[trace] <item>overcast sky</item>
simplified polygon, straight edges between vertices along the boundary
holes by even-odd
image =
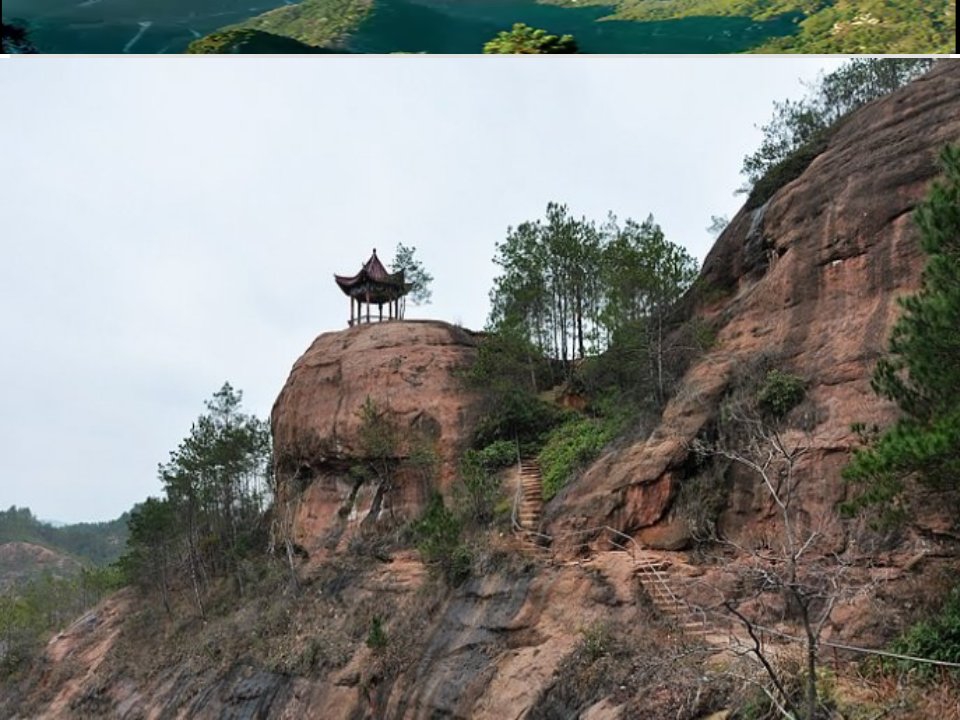
[[[344,328],[350,307],[331,276],[356,272],[375,246],[388,261],[398,241],[413,247],[435,279],[432,304],[407,313],[482,328],[487,314],[494,245],[511,225],[541,217],[548,201],[566,202],[575,215],[645,218],[651,212],[669,237],[702,259],[712,242],[705,229],[712,215],[736,213],[741,157],[755,148],[775,100],[803,95],[801,83],[840,61],[814,58],[513,58],[393,56],[331,58],[18,58],[0,61],[0,135],[5,143],[0,198],[3,217],[0,265],[0,375],[2,382],[0,506],[28,506],[42,518],[73,522],[111,519],[160,488],[156,468],[187,433],[207,398],[227,379],[244,392],[246,410],[266,418],[292,364],[318,333]]]

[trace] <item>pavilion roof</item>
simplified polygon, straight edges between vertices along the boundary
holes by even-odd
[[[405,295],[413,285],[405,282],[403,269],[394,273],[389,273],[377,256],[375,248],[370,258],[356,275],[352,276],[335,275],[335,281],[345,294],[353,296],[360,292],[369,292],[372,297],[381,298],[394,298]]]

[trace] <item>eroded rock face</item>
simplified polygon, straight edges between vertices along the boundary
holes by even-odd
[[[763,207],[738,213],[705,259],[701,281],[712,304],[702,303],[696,312],[712,316],[718,328],[716,346],[691,368],[652,436],[600,460],[548,510],[553,535],[569,528],[609,524],[656,545],[662,533],[649,528],[667,522],[692,441],[717,414],[718,404],[738,367],[765,353],[775,365],[806,379],[809,438],[792,438],[811,447],[799,468],[804,505],[811,514],[823,514],[844,498],[845,488],[838,475],[856,441],[851,423],[888,423],[895,409],[872,392],[869,382],[875,362],[885,349],[889,331],[898,314],[897,297],[917,289],[923,261],[912,213],[937,173],[936,159],[943,145],[960,140],[960,65],[945,62],[923,78],[851,115],[805,172],[776,193]],[[725,532],[754,531],[767,513],[756,478],[742,473],[735,475],[730,507],[722,519]]]
[[[472,364],[477,346],[473,333],[440,321],[402,321],[359,325],[349,329],[321,334],[295,364],[274,406],[271,418],[275,450],[280,468],[278,479],[282,501],[297,494],[295,529],[298,542],[306,548],[334,544],[344,525],[390,513],[416,514],[433,489],[447,490],[456,473],[456,462],[471,434],[476,412],[477,397],[466,388],[458,373]],[[411,437],[428,443],[440,461],[437,487],[414,472],[401,472],[390,488],[373,478],[361,484],[348,471],[363,460],[363,444],[360,437],[362,406],[369,399],[396,423],[400,431],[394,461],[400,461],[411,452]]]

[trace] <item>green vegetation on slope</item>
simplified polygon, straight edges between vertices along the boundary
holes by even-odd
[[[762,127],[763,139],[758,150],[744,158],[741,172],[748,180],[740,192],[750,192],[746,204],[748,209],[762,205],[780,188],[799,176],[826,147],[828,140],[846,116],[866,103],[889,94],[930,69],[932,59],[858,59],[848,61],[830,74],[824,75],[811,85],[807,96],[797,101],[774,102],[774,117]]]
[[[502,31],[496,37],[485,44],[482,51],[486,54],[571,54],[578,52],[578,46],[572,35],[566,34],[562,36],[548,34],[545,30],[532,28],[523,23],[515,23],[510,31]]]
[[[372,7],[372,0],[303,0],[298,3],[277,8],[232,26],[225,28],[221,32],[236,30],[253,30],[293,39],[311,46],[328,48],[342,44],[343,38],[366,18]]]
[[[23,668],[39,650],[45,637],[51,632],[59,630],[120,585],[119,573],[114,566],[81,570],[75,577],[63,578],[47,573],[24,584],[0,594],[0,678],[12,674]]]
[[[801,24],[801,32],[796,36],[774,39],[757,48],[756,52],[834,53],[955,53],[956,14],[954,0],[839,0],[835,4],[810,15]]]
[[[172,590],[179,585],[190,587],[201,617],[205,614],[203,598],[214,578],[228,578],[235,582],[234,591],[242,595],[251,569],[247,561],[250,556],[262,553],[266,535],[264,512],[269,501],[271,441],[268,425],[256,417],[240,412],[242,394],[226,382],[206,405],[207,412],[199,417],[186,437],[158,470],[165,492],[162,499],[149,498],[131,514],[127,550],[119,562],[127,582],[156,591],[170,613]]]
[[[902,507],[904,480],[911,475],[934,488],[956,491],[960,475],[960,365],[955,361],[960,355],[960,146],[948,146],[942,153],[943,178],[934,184],[925,202],[917,209],[915,217],[921,231],[921,245],[928,256],[920,292],[899,301],[904,313],[894,326],[890,339],[889,355],[878,362],[871,385],[878,394],[897,403],[902,414],[900,419],[855,456],[845,472],[846,478],[864,483],[866,489],[860,503],[876,503],[889,507]]]
[[[17,541],[34,543],[100,566],[108,564],[117,559],[122,552],[127,536],[127,513],[112,521],[95,523],[79,523],[56,527],[38,520],[29,509],[11,506],[7,511],[0,511],[0,543]]]
[[[492,308],[488,330],[467,380],[486,392],[489,404],[477,427],[473,445],[488,454],[512,441],[523,455],[537,455],[544,475],[544,498],[549,499],[610,442],[636,423],[645,414],[658,415],[691,359],[710,342],[710,333],[702,332],[695,321],[685,323],[677,305],[697,274],[697,262],[680,246],[669,241],[651,216],[641,223],[629,219],[621,225],[612,214],[602,224],[572,216],[566,206],[550,202],[545,219],[526,222],[508,230],[506,241],[498,244],[495,263],[502,268],[491,293]],[[548,397],[567,394],[580,412],[555,406]]]
[[[304,54],[330,52],[322,48],[318,48],[288,37],[253,29],[246,28],[220,31],[211,34],[192,42],[185,51],[189,54]]]
[[[951,663],[960,663],[960,586],[956,586],[949,592],[938,612],[933,613],[919,620],[904,631],[890,646],[890,651],[902,656],[918,657]],[[944,681],[946,674],[944,668],[903,659],[884,658],[876,664],[884,672],[894,672],[908,674],[923,681]],[[955,669],[949,672],[955,681],[959,672]]]
[[[750,17],[756,20],[764,20],[795,12],[800,25],[798,34],[767,41],[752,51],[768,53],[952,53],[955,49],[956,18],[953,0],[620,0],[612,19],[647,21],[677,19],[691,17]],[[606,4],[607,0],[578,0],[577,4]],[[574,0],[555,0],[564,5]]]

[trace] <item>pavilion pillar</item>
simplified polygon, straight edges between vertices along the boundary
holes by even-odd
[[[350,303],[350,319],[349,324],[351,327],[354,323],[354,298],[348,295]]]
[[[369,290],[366,294],[367,311],[366,315],[367,315],[366,319],[368,324],[370,321],[370,305]]]

